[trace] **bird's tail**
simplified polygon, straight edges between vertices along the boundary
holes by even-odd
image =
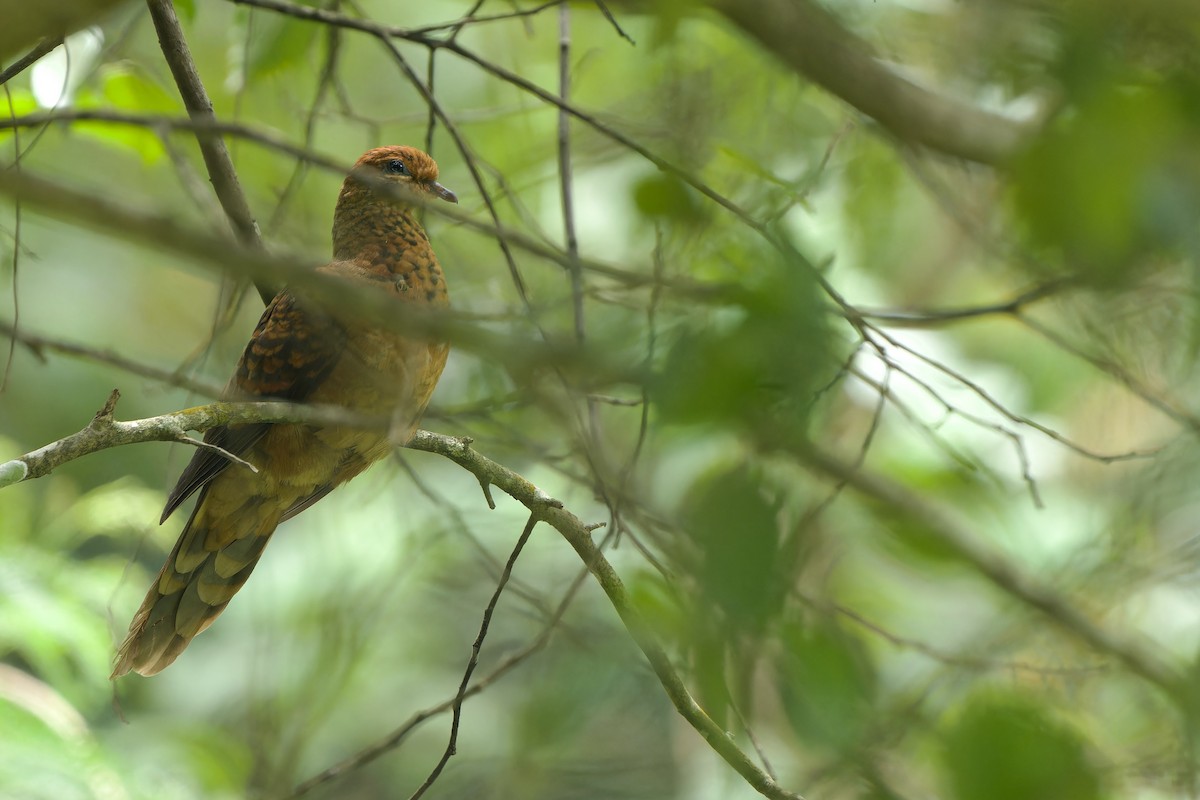
[[[196,635],[211,624],[249,577],[280,520],[281,508],[262,497],[250,496],[237,508],[213,509],[225,504],[207,503],[204,491],[176,544],[132,621],[126,638],[119,649],[112,679],[133,671],[145,676],[154,675],[172,663]]]

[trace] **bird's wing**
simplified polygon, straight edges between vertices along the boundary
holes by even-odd
[[[285,291],[276,296],[264,312],[240,360],[227,392],[232,399],[271,398],[299,401],[307,399],[335,366],[345,347],[346,334],[343,328],[327,315],[309,308],[302,308],[293,295]],[[168,499],[162,517],[163,521],[194,492],[211,481],[231,463],[225,456],[208,448],[198,450],[183,472]],[[267,433],[270,423],[217,426],[205,434],[204,441],[235,455],[242,455]]]

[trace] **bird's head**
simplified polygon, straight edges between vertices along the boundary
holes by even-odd
[[[413,147],[393,145],[375,148],[367,152],[357,160],[350,176],[369,186],[381,186],[398,185],[416,193],[426,194],[455,204],[459,201],[454,193],[437,182],[438,170],[436,162],[427,154]]]

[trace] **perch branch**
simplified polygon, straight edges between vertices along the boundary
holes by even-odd
[[[636,608],[616,571],[592,539],[592,528],[524,477],[476,452],[461,439],[419,430],[406,445],[412,449],[441,455],[460,465],[482,482],[495,486],[522,504],[538,519],[552,526],[564,537],[602,588],[626,629],[647,660],[668,697],[683,719],[701,734],[711,748],[761,794],[773,800],[803,800],[800,795],[785,790],[751,760],[692,697],[668,655]],[[113,410],[118,395],[115,391],[90,424],[77,433],[0,465],[0,487],[45,475],[63,463],[103,449],[148,441],[179,441],[187,430],[199,431],[220,425],[256,422],[300,422],[388,428],[390,419],[367,420],[344,409],[277,402],[217,403],[144,419],[124,422],[113,420]]]
[[[239,403],[220,402],[138,420],[120,421],[114,419],[113,412],[119,394],[115,389],[103,407],[86,427],[76,433],[0,465],[0,488],[23,481],[45,476],[61,465],[86,455],[117,446],[156,441],[198,444],[186,436],[186,431],[204,431],[216,426],[249,423],[301,422],[387,429],[390,421],[386,418],[371,420],[339,407],[296,404],[276,401]]]

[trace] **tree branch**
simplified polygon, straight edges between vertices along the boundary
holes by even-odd
[[[522,476],[480,454],[462,440],[425,431],[417,431],[406,447],[439,454],[455,462],[484,482],[495,486],[523,505],[557,530],[573,548],[604,591],[628,632],[646,658],[675,709],[705,739],[708,744],[756,790],[765,797],[789,800],[803,800],[801,796],[783,789],[753,762],[695,701],[672,665],[669,657],[633,604],[621,579],[594,542],[588,526]]]
[[[26,480],[43,477],[61,465],[86,455],[117,446],[148,442],[185,442],[195,444],[186,435],[186,431],[204,431],[217,426],[233,424],[299,422],[330,425],[351,425],[355,427],[388,430],[390,418],[369,419],[340,407],[308,405],[274,401],[232,403],[219,402],[143,419],[121,422],[112,417],[119,394],[115,389],[88,426],[76,433],[0,465],[0,488]]]
[[[885,478],[864,472],[814,448],[810,448],[798,453],[799,457],[816,471],[846,484],[862,495],[881,503],[904,518],[913,521],[1004,592],[1046,615],[1050,619],[1098,651],[1113,656],[1133,672],[1161,689],[1184,708],[1189,701],[1182,675],[1128,637],[1108,629],[1093,621],[1049,586],[1033,579],[996,551],[983,544],[983,540],[942,509],[917,497],[913,492]]]
[[[168,385],[185,389],[204,397],[216,399],[223,395],[223,386],[190,377],[178,371],[157,368],[123,356],[111,350],[100,349],[30,333],[23,328],[19,329],[13,324],[0,320],[0,334],[7,336],[15,343],[23,345],[38,359],[44,361],[46,350],[115,367],[124,371]]]
[[[313,260],[298,255],[281,255],[243,248],[223,238],[183,226],[169,216],[142,212],[74,189],[10,170],[0,172],[0,193],[18,197],[23,203],[49,212],[62,219],[195,258],[209,269],[230,270],[284,285],[327,308],[354,313],[358,318],[397,332],[439,336],[465,349],[503,360],[543,357],[567,363],[582,356],[597,358],[596,366],[612,362],[601,353],[584,354],[571,342],[551,346],[537,341],[515,341],[470,322],[470,315],[406,305],[404,314],[397,314],[395,300],[381,292],[313,270]]]
[[[457,743],[461,717],[462,705],[468,691],[471,677],[478,664],[479,655],[498,601],[511,576],[516,561],[529,539],[539,519],[536,513],[531,514],[506,564],[491,598],[485,609],[479,632],[472,646],[471,655],[451,707],[452,717],[449,740],[441,757],[426,779],[411,796],[409,800],[419,800],[438,778],[451,757],[457,753]]]
[[[207,266],[262,276],[270,280],[301,284],[312,271],[307,265],[319,263],[318,259],[287,253],[276,255],[233,246],[227,240],[185,228],[170,215],[151,214],[26,173],[9,170],[0,172],[0,195],[18,196],[46,214],[97,229],[109,235],[135,240],[199,259]],[[629,270],[578,255],[574,260],[559,248],[512,229],[477,220],[468,213],[436,200],[425,209],[485,235],[504,240],[538,257],[570,270],[576,261],[581,268],[631,289],[663,285],[678,293],[706,301],[736,297],[736,285],[650,275],[648,271]],[[203,121],[93,109],[72,109],[0,119],[0,130],[22,127],[39,127],[49,122],[98,121],[156,129],[212,130],[242,137],[288,154],[341,175],[346,175],[350,167],[290,144],[266,132],[231,123]],[[424,198],[405,196],[405,201],[426,206]]]
[[[672,704],[683,718],[700,733],[714,751],[763,796],[777,800],[803,800],[801,796],[783,789],[754,763],[694,700],[661,644],[634,605],[622,580],[592,539],[592,528],[524,477],[474,451],[466,440],[418,430],[406,446],[412,449],[441,455],[462,466],[483,484],[495,486],[525,506],[535,518],[550,524],[567,540],[604,591],[631,637],[645,656]],[[87,427],[75,434],[0,465],[0,487],[45,475],[60,465],[90,453],[117,446],[150,441],[179,441],[187,430],[201,431],[220,425],[256,422],[297,422],[351,425],[358,427],[388,429],[390,419],[369,420],[343,409],[277,402],[217,403],[125,423],[113,419],[113,410],[119,394],[115,391]]]
[[[146,0],[158,36],[161,49],[174,77],[185,106],[193,119],[207,121],[215,119],[212,103],[201,80],[171,0]],[[219,135],[197,132],[197,140],[216,195],[239,241],[248,248],[263,248],[260,232],[238,178],[227,148]],[[268,304],[278,291],[259,277],[254,284],[264,304]]]
[[[63,40],[61,36],[47,36],[40,41],[26,54],[0,72],[0,85],[4,84],[24,71],[61,44]]]
[[[714,8],[793,69],[873,119],[902,140],[921,145],[952,156],[994,165],[1009,161],[1034,133],[1033,126],[926,89],[899,75],[876,58],[870,45],[844,28],[833,16],[810,0],[714,0]]]

